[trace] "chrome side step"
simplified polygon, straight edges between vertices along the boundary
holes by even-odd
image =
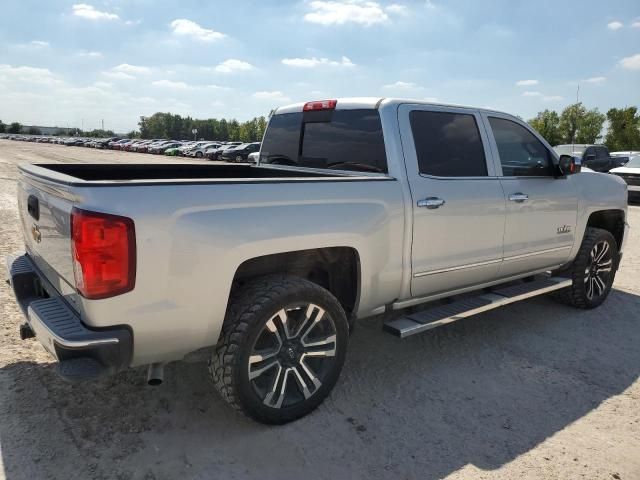
[[[503,287],[499,286],[489,292],[482,293],[473,297],[467,297],[449,304],[428,308],[384,323],[383,330],[402,338],[429,330],[448,323],[512,303],[571,286],[572,280],[564,277],[544,277],[532,281]]]

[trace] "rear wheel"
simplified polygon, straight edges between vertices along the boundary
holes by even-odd
[[[235,158],[235,160],[238,164],[239,163],[243,161],[243,157],[241,155],[237,155]]]
[[[348,339],[348,323],[341,305],[328,291],[313,283],[301,278],[285,275],[271,275],[251,281],[232,300],[226,316],[222,334],[211,360],[209,370],[218,391],[232,406],[252,418],[263,423],[282,424],[304,416],[316,408],[330,392],[338,379],[346,354]]]
[[[203,157],[203,153],[198,151],[197,153],[196,151],[196,156],[197,158],[201,158]]]
[[[588,309],[597,307],[607,298],[613,283],[618,265],[618,247],[615,239],[610,232],[602,229],[589,227],[586,232],[580,249],[573,263],[556,274],[570,277],[573,281],[571,286],[558,292],[555,297],[562,302],[580,308]]]

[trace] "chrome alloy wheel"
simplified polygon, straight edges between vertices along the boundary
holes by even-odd
[[[256,340],[248,360],[248,378],[255,392],[265,405],[272,408],[290,407],[306,400],[319,391],[325,378],[331,371],[336,356],[337,338],[335,323],[328,313],[317,305],[309,303],[301,305],[296,305],[281,309],[268,320]]]
[[[587,298],[592,301],[604,294],[611,280],[611,274],[613,266],[613,257],[609,243],[603,240],[594,245],[590,253],[589,261],[585,270],[584,281]]]

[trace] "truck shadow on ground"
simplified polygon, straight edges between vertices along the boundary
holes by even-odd
[[[380,332],[380,319],[357,325],[344,372],[332,396],[312,415],[283,427],[263,427],[236,414],[216,395],[203,364],[176,363],[168,366],[162,387],[146,387],[144,369],[134,369],[107,380],[72,386],[57,379],[53,366],[19,361],[0,370],[1,395],[0,434],[4,472],[7,479],[60,478],[343,478],[439,478],[470,464],[485,470],[496,469],[529,450],[625,390],[637,380],[640,372],[640,297],[616,289],[602,309],[580,311],[542,299],[512,305],[401,341]]]

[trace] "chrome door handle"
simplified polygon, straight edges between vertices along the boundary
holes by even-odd
[[[521,203],[529,199],[529,196],[526,194],[518,192],[519,193],[510,194],[509,196],[509,200]]]
[[[417,206],[420,207],[425,207],[428,209],[436,209],[445,204],[445,200],[437,197],[428,197],[428,198],[420,200],[417,202]]]

